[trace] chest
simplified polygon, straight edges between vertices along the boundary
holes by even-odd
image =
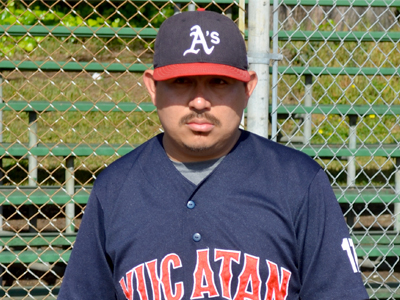
[[[293,274],[297,267],[297,253],[293,225],[284,203],[278,199],[276,192],[258,192],[253,188],[200,188],[191,192],[173,191],[167,194],[159,190],[146,189],[143,185],[125,187],[115,201],[115,207],[112,213],[112,220],[106,228],[106,249],[114,268],[116,288],[126,299],[132,293],[140,294],[141,299],[182,299],[216,297],[232,299],[268,299],[268,288],[289,294],[289,280],[294,282],[297,275]],[[292,283],[290,287],[295,289],[296,284]]]

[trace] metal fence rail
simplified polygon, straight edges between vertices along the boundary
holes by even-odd
[[[166,18],[182,10],[193,10],[199,6],[222,13],[232,18],[247,37],[248,19],[251,7],[242,1],[223,0],[131,1],[42,1],[0,1],[0,258],[1,276],[0,299],[56,298],[86,202],[96,175],[110,163],[161,131],[157,115],[144,88],[141,73],[151,67],[155,36],[160,25]],[[400,60],[398,10],[400,1],[357,0],[353,1],[309,0],[272,0],[268,15],[263,26],[268,26],[271,40],[268,88],[264,93],[269,102],[263,104],[269,112],[270,123],[267,131],[262,128],[272,139],[303,151],[318,161],[328,174],[356,245],[363,277],[372,299],[400,298],[399,235],[400,151],[398,144],[400,135],[399,70]],[[249,40],[250,56],[262,60],[255,51]]]

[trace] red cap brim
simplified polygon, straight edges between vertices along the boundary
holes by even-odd
[[[212,75],[226,76],[245,82],[250,82],[250,75],[248,71],[239,69],[228,65],[209,63],[187,63],[185,64],[178,64],[168,65],[163,67],[159,67],[154,70],[153,78],[157,81],[161,81],[184,76]]]

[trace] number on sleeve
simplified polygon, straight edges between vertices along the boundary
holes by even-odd
[[[354,244],[351,238],[344,238],[341,245],[343,250],[346,251],[347,254],[349,259],[354,273],[360,272],[358,266],[357,257],[355,249]]]

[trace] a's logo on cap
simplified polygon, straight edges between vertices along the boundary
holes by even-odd
[[[186,50],[183,54],[183,56],[184,56],[189,53],[197,54],[201,50],[199,49],[195,49],[196,45],[200,44],[203,48],[204,52],[208,55],[209,55],[213,52],[214,48],[214,46],[213,46],[209,48],[207,44],[206,39],[200,26],[198,25],[194,25],[191,29],[190,37],[191,35],[193,38],[193,40],[190,48]],[[210,32],[206,30],[206,36],[211,38],[210,42],[213,44],[220,44],[219,33],[215,31]]]

